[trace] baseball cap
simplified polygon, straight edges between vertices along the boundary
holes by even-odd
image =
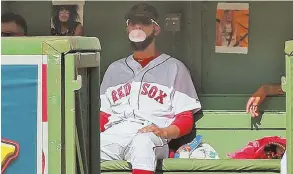
[[[157,23],[158,19],[159,16],[157,11],[155,7],[146,3],[141,3],[132,7],[129,12],[125,15],[126,20],[129,20],[133,22],[141,22],[145,23],[148,21],[154,22]],[[151,21],[152,20],[154,21]]]

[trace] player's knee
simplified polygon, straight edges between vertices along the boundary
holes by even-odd
[[[138,134],[134,137],[132,142],[130,146],[130,150],[135,156],[144,158],[145,157],[150,158],[150,160],[155,160],[155,158],[162,159],[168,157],[169,151],[168,145],[166,141],[165,141],[159,137],[158,137],[152,133],[141,133],[143,134]]]
[[[155,150],[154,152],[155,145],[153,141],[151,139],[148,133],[143,133],[141,134],[137,134],[133,139],[131,146],[129,162],[131,162],[133,169],[137,169],[153,171],[155,170],[156,162],[157,158],[156,160]]]
[[[151,139],[149,135],[149,133],[141,133],[139,134],[138,134],[134,137],[132,142],[132,146],[136,148],[147,149],[151,148],[152,150],[155,146],[155,145],[153,141]]]
[[[133,155],[137,156],[137,155],[141,157],[146,156],[155,156],[155,152],[154,151],[155,145],[153,141],[151,139],[148,133],[140,133],[142,134],[137,134],[133,139],[132,143],[131,144],[131,150],[133,154]]]

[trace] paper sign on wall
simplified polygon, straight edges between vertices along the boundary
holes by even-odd
[[[217,7],[216,18],[216,47],[215,51],[218,53],[230,53],[247,54],[248,50],[248,42],[249,20],[249,3],[218,3]]]

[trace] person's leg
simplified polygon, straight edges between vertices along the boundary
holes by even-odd
[[[102,161],[115,160],[122,160],[124,159],[123,155],[122,155],[126,148],[132,140],[133,138],[141,127],[141,125],[140,125],[125,121],[115,125],[112,127],[100,133],[100,153],[101,163]]]
[[[121,160],[121,152],[123,151],[124,145],[123,147],[123,142],[120,142],[119,136],[116,136],[110,135],[106,133],[102,132],[100,135],[100,158],[102,163],[102,161],[115,160]],[[116,140],[118,141],[115,141]]]
[[[125,152],[125,160],[126,160],[131,163],[133,171],[133,174],[140,173],[150,174],[154,172],[156,168],[157,160],[160,159],[168,158],[168,154],[169,150],[167,141],[162,139],[158,137],[152,133],[140,133],[135,136],[134,137],[132,141],[126,149]]]
[[[281,171],[280,169],[281,172],[279,173],[283,174],[287,174],[287,159],[286,150],[281,160]]]

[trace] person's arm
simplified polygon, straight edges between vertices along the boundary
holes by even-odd
[[[246,112],[250,114],[254,117],[259,115],[260,114],[258,110],[259,105],[262,103],[267,96],[271,96],[282,95],[284,94],[284,92],[281,87],[281,84],[266,84],[264,85],[263,85],[259,88],[258,89],[249,99],[246,105]]]
[[[255,97],[254,103],[252,104],[257,105],[258,105],[262,103],[262,102],[267,96],[271,96],[282,95],[284,94],[284,91],[282,89],[280,84],[264,84],[266,85],[262,85],[252,96],[254,99]]]
[[[175,139],[179,138],[180,130],[178,127],[179,126],[173,125],[171,125],[166,128],[164,128],[162,129],[164,133],[162,137],[162,138],[171,139]]]
[[[274,96],[279,95],[283,95],[286,93],[282,90],[281,85],[282,84],[264,84],[266,85],[262,85],[261,88],[263,88],[265,90],[266,96]]]
[[[180,133],[180,132],[179,128],[175,125],[171,125],[166,128],[160,128],[153,124],[142,128],[137,132],[142,133],[144,133],[151,132],[158,136],[162,138],[169,139],[174,139],[178,138],[178,137]]]
[[[171,125],[165,128],[158,128],[157,126],[153,125],[147,126],[139,130],[140,133],[148,132],[152,132],[156,135],[163,138],[170,139],[176,139],[185,135],[186,135],[191,132],[191,131],[193,127],[193,115],[192,111],[186,111],[176,115],[175,119]]]
[[[219,19],[215,19],[217,20],[216,25],[216,46],[221,46],[222,42],[221,32],[221,28],[219,27],[221,27],[220,20]]]
[[[83,26],[80,24],[78,24],[75,31],[74,36],[83,36]]]
[[[166,127],[167,137],[171,139],[176,139],[188,134],[191,132],[194,124],[193,113],[192,111],[185,111],[187,112],[183,112],[177,115],[175,119],[171,125],[167,128]]]
[[[107,89],[111,86],[111,81],[113,72],[113,68],[112,63],[107,69],[104,75],[102,82],[100,86],[100,103],[101,101],[99,117],[98,118],[100,122],[100,130],[101,132],[105,131],[105,126],[109,121],[109,117],[113,114],[111,111],[111,104],[106,94]]]
[[[100,122],[100,131],[103,132],[105,131],[105,125],[109,122],[109,118],[111,115],[101,111],[100,114],[100,118],[99,116]]]

